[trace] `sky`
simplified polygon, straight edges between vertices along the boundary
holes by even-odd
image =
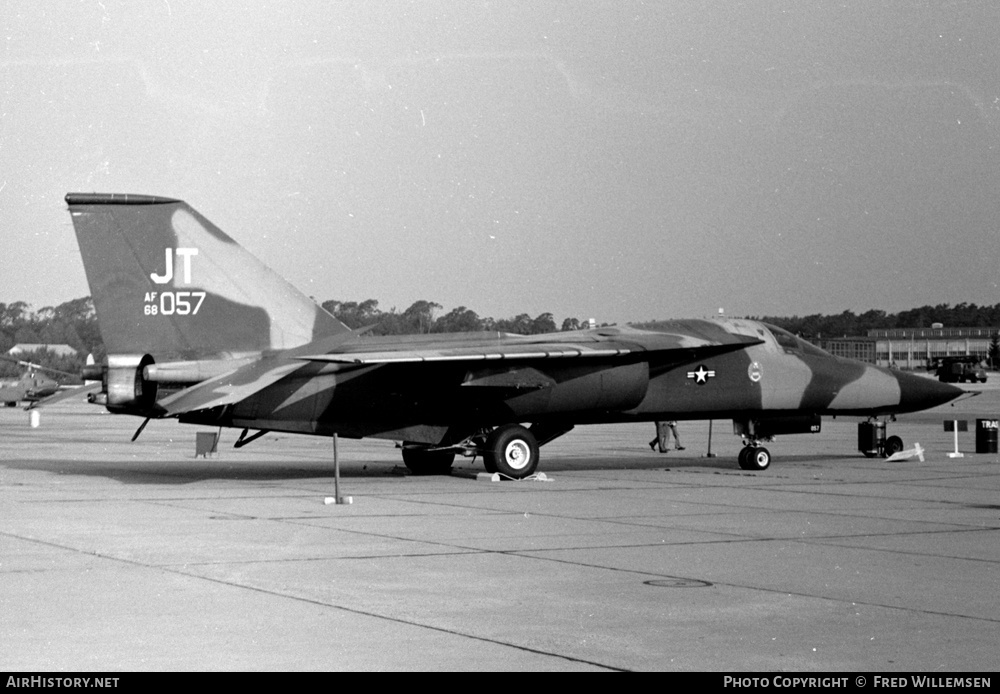
[[[28,301],[36,310],[90,294],[64,199],[66,192],[125,192],[182,198],[316,301],[377,299],[383,312],[424,300],[500,319],[523,313],[621,322],[714,315],[787,316],[875,309],[895,312],[929,304],[1000,304],[997,226],[1000,222],[1000,3],[957,0],[773,0],[716,2],[680,0],[496,0],[215,2],[88,0],[0,0],[0,302]]]

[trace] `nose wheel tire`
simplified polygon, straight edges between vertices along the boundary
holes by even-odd
[[[771,458],[769,451],[762,447],[746,446],[740,452],[738,456],[739,465],[741,469],[748,470],[763,471],[769,467]]]
[[[902,451],[904,447],[902,439],[897,436],[891,436],[886,439],[884,446],[884,455],[886,458]]]
[[[487,449],[483,455],[486,469],[514,479],[522,479],[534,473],[539,462],[539,447],[533,434],[526,428],[520,425],[511,424],[499,427],[491,434],[487,442]]]

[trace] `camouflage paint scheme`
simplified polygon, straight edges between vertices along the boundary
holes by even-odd
[[[247,429],[390,439],[403,442],[404,459],[413,470],[444,471],[456,452],[483,454],[486,466],[520,478],[535,471],[539,446],[581,423],[733,418],[753,451],[771,434],[818,430],[819,415],[880,416],[929,408],[953,399],[964,391],[927,378],[837,358],[771,325],[740,319],[666,321],[649,330],[615,327],[529,336],[478,333],[372,337],[345,327],[182,201],[148,196],[70,193],[67,198],[109,357],[101,373],[106,387],[94,400],[114,412]],[[768,467],[769,453],[756,468]]]

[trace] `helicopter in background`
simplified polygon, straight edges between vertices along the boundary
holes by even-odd
[[[23,402],[27,402],[29,409],[41,400],[48,398],[65,389],[76,390],[75,386],[65,386],[44,374],[63,375],[79,380],[79,375],[43,366],[30,362],[6,356],[0,356],[2,360],[15,363],[27,369],[17,380],[0,379],[0,402],[7,407],[14,407]]]

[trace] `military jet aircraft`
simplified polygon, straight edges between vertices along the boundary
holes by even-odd
[[[103,391],[90,397],[111,411],[151,418],[177,418],[180,422],[243,429],[237,447],[269,431],[399,441],[405,465],[416,473],[447,473],[456,455],[481,456],[487,470],[520,479],[536,472],[540,447],[581,424],[665,420],[732,418],[744,445],[738,460],[743,469],[766,470],[772,458],[762,444],[778,434],[819,431],[822,415],[851,415],[874,418],[929,408],[957,398],[962,390],[933,380],[835,357],[782,330],[750,319],[668,321],[651,330],[615,327],[527,336],[491,333],[374,337],[349,329],[285,281],[185,202],[170,198],[124,194],[72,193],[66,195],[108,355],[107,363],[84,375],[103,379]],[[888,449],[902,448],[897,438]]]

